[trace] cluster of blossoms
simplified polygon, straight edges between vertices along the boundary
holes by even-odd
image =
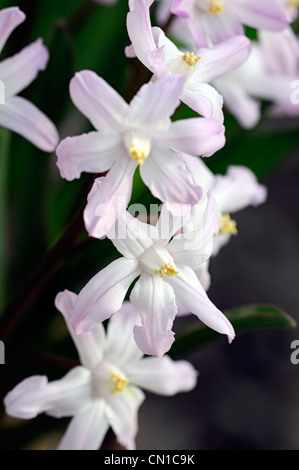
[[[8,415],[29,420],[43,412],[56,417],[73,416],[58,449],[98,449],[110,425],[123,447],[134,449],[137,430],[137,412],[145,396],[140,388],[168,396],[195,388],[197,373],[188,361],[173,361],[166,355],[175,339],[172,327],[176,315],[194,314],[208,327],[228,337],[230,343],[235,335],[232,324],[207,296],[210,283],[209,261],[238,230],[231,214],[250,205],[257,206],[266,200],[266,190],[247,167],[230,166],[226,175],[214,175],[201,158],[213,155],[225,145],[223,102],[244,127],[254,126],[260,115],[259,99],[269,99],[283,112],[289,111],[290,83],[297,75],[298,42],[289,26],[295,15],[295,2],[267,0],[160,0],[156,2],[159,24],[167,24],[171,33],[187,48],[178,48],[162,28],[152,26],[150,9],[155,0],[128,0],[127,30],[131,43],[125,51],[128,58],[137,57],[153,74],[150,82],[143,85],[129,104],[103,79],[89,69],[76,73],[70,84],[70,95],[74,104],[96,129],[86,134],[67,137],[60,142],[54,125],[27,101],[15,95],[32,81],[38,71],[44,69],[49,56],[40,40],[0,65],[0,78],[5,85],[7,99],[0,111],[0,124],[22,135],[45,151],[56,150],[58,167],[61,177],[69,181],[80,177],[82,172],[97,174],[89,194],[84,214],[85,227],[91,237],[110,239],[121,256],[94,276],[78,294],[65,290],[56,296],[55,305],[62,314],[78,351],[82,366],[75,367],[63,379],[49,383],[46,376],[35,376],[25,379],[4,397]],[[134,174],[138,167],[144,184],[162,203],[161,213],[155,224],[146,223],[128,213]],[[17,7],[0,11],[0,50],[10,32],[25,18]],[[182,102],[199,116],[181,120],[170,120]],[[245,36],[243,24],[260,29],[258,42],[254,44]],[[97,3],[111,4],[115,1],[103,0]],[[125,301],[129,288],[133,285],[129,299]],[[102,324],[109,319],[107,330]]]

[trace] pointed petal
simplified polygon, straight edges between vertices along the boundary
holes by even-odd
[[[259,101],[249,96],[249,94],[238,84],[237,80],[232,80],[228,79],[220,79],[214,82],[214,85],[223,96],[226,108],[235,116],[241,126],[246,129],[252,129],[258,122],[261,115],[261,106]]]
[[[128,109],[128,105],[120,95],[104,80],[95,73],[89,70],[85,70],[76,73],[70,84],[70,94],[74,104],[90,121],[97,130],[105,131],[118,130],[122,129],[122,121]]]
[[[45,69],[49,58],[49,54],[47,48],[42,44],[42,40],[38,38],[38,40],[26,47],[20,52],[0,63],[0,76],[2,81],[4,82],[6,99],[9,99],[9,97],[17,94],[28,86],[36,77],[39,71]]]
[[[282,31],[288,24],[287,14],[282,5],[277,1],[273,2],[273,0],[263,0],[262,2],[259,0],[231,0],[230,3],[231,7],[234,12],[240,19],[242,23],[257,29],[276,31]]]
[[[212,48],[200,48],[197,54],[203,56],[198,63],[193,80],[197,82],[210,83],[216,79],[224,76],[232,72],[245,62],[249,56],[251,51],[251,43],[249,39],[243,35],[233,37]]]
[[[167,282],[173,287],[176,297],[181,304],[192,312],[205,324],[209,327],[220,333],[228,336],[229,342],[233,340],[235,335],[234,330],[230,322],[216,306],[210,301],[193,270],[186,266],[179,266],[178,269],[180,270],[179,274],[171,278],[167,278]]]
[[[91,388],[90,384],[91,376],[89,370],[80,366],[73,369],[69,372],[60,380],[49,382],[46,376],[33,376],[23,380],[11,391],[6,396],[4,400],[6,411],[8,415],[22,419],[31,419],[43,412],[55,417],[59,417],[72,416],[89,406],[92,402]]]
[[[127,363],[139,361],[143,354],[136,345],[133,335],[133,330],[134,326],[140,323],[140,316],[138,311],[129,301],[125,301],[122,306],[121,309],[110,318],[107,329],[107,340],[105,346],[105,356],[109,361],[114,362],[121,366]]]
[[[250,205],[257,206],[265,201],[267,196],[267,190],[265,186],[259,184],[255,175],[249,168],[242,166],[229,166],[226,176],[216,175],[213,189],[213,193],[216,199],[219,210],[224,213],[228,212],[232,213],[242,209]]]
[[[73,418],[68,426],[66,431],[59,444],[57,450],[98,450],[102,443],[106,433],[107,433],[109,426],[105,413],[105,404],[104,400],[97,400],[92,406],[78,414]]]
[[[202,116],[206,118],[212,118],[216,120],[223,125],[224,117],[222,109],[223,105],[223,98],[213,86],[206,84],[198,82],[192,81],[184,90],[181,99],[185,104]]]
[[[135,450],[135,439],[138,429],[138,410],[142,403],[145,397],[142,391],[138,387],[130,386],[122,393],[111,395],[110,394],[107,400],[106,416],[117,438],[118,442],[128,450]]]
[[[125,365],[123,369],[125,373],[131,382],[144,389],[156,394],[170,396],[180,392],[184,392],[192,390],[195,387],[197,379],[197,373],[191,364],[186,361],[174,361],[167,356],[161,358],[147,357],[138,362]]]
[[[132,259],[121,258],[114,261],[109,265],[93,277],[80,292],[74,306],[73,321],[73,326],[78,334],[84,333],[111,316],[114,313],[120,310],[125,296],[129,287],[132,282],[140,273],[138,266],[138,260]]]
[[[108,133],[90,132],[90,133],[72,137],[68,137],[62,140],[56,149],[56,153],[58,157],[57,163],[61,176],[69,181],[80,177],[81,172],[96,173],[106,172],[110,169],[121,152],[121,143],[119,133]]]
[[[244,34],[244,30],[241,22],[237,15],[232,10],[227,8],[220,15],[207,13],[200,14],[200,20],[196,26],[192,31],[196,44],[200,47],[202,38],[204,35],[206,42],[205,40],[207,46],[220,44],[224,41],[232,37]],[[200,32],[197,32],[198,28]]]
[[[171,12],[175,15],[179,16],[183,18],[190,18],[192,14],[192,8],[194,5],[194,0],[174,0],[173,4],[171,8]]]
[[[159,235],[159,239],[164,240],[168,243],[171,238],[176,235],[179,230],[186,224],[190,217],[190,212],[185,213],[181,216],[176,216],[171,212],[167,209],[166,205],[163,205],[156,227],[157,227]]]
[[[92,330],[81,335],[76,334],[72,326],[72,322],[74,305],[77,299],[77,295],[75,293],[65,290],[62,292],[58,293],[55,299],[55,306],[62,314],[66,322],[69,331],[79,354],[80,361],[86,368],[91,369],[99,362],[102,360],[104,347],[106,341],[104,328],[102,324],[96,325]]]
[[[130,2],[130,11],[127,16],[127,28],[128,34],[134,48],[137,58],[147,67],[148,65],[146,52],[155,50],[156,46],[152,32],[149,8],[153,1],[154,0],[139,0]]]
[[[170,124],[170,117],[178,106],[180,102],[179,99],[184,87],[186,81],[186,77],[182,75],[176,75],[162,78],[154,82],[150,82],[142,86],[140,90],[130,103],[130,110],[128,115],[128,119],[140,127],[146,128],[150,130],[156,129],[159,130],[163,130],[168,128]]]
[[[155,147],[152,151],[149,157],[140,168],[140,175],[144,182],[149,188],[154,196],[164,202],[168,203],[169,210],[172,210],[172,204],[184,204],[191,205],[196,204],[200,198],[202,193],[201,188],[194,185],[191,175],[187,170],[184,162],[179,155],[171,150],[165,148]]]
[[[0,10],[0,54],[8,38],[14,29],[25,20],[26,16],[18,7],[12,7],[8,8]]]
[[[59,141],[59,136],[57,130],[52,122],[34,105],[25,99],[19,96],[15,96],[8,99],[5,104],[1,105],[0,120],[0,125],[13,131],[21,135],[32,143],[37,147],[46,152],[50,152],[54,151]]]
[[[145,354],[154,355],[161,357],[169,350],[174,340],[174,334],[171,330],[174,318],[177,310],[175,302],[175,296],[172,288],[161,278],[157,275],[142,274],[140,278],[135,285],[130,296],[131,301],[139,311],[141,316],[142,326],[136,326],[134,329],[134,335],[137,345]]]
[[[112,167],[106,177],[96,179],[88,196],[87,204],[84,213],[84,220],[86,229],[89,235],[99,239],[106,235],[109,230],[113,227],[120,214],[125,211],[131,198],[133,178],[137,163],[130,159],[122,156]]]
[[[209,149],[208,153],[210,153],[212,145],[210,141],[214,141],[213,143],[215,151],[219,150],[224,144],[224,128],[216,119],[196,118],[191,118],[173,122],[171,126],[163,135],[159,136],[159,144],[172,149],[192,155],[199,156],[207,154],[207,148]]]
[[[137,218],[132,216],[128,211],[124,211],[119,216],[115,224],[107,233],[107,237],[112,241],[114,245],[121,254],[127,258],[137,258],[147,249],[153,246],[153,241],[159,239],[159,234],[157,229],[152,225],[141,222]]]
[[[202,206],[200,202],[199,205],[198,210],[195,214],[195,219],[194,223],[195,227],[192,232],[181,233],[174,237],[168,245],[168,251],[173,256],[176,263],[190,266],[195,269],[208,260],[212,254],[213,250],[213,244],[214,236],[219,232],[218,215],[218,209],[215,198],[212,193],[208,193],[208,197],[205,211],[202,211]],[[196,205],[195,210],[196,212],[197,207]]]
[[[195,184],[202,187],[205,192],[207,192],[213,186],[214,182],[214,175],[208,167],[201,158],[195,158],[182,152],[182,158],[183,158],[190,173],[191,174]]]

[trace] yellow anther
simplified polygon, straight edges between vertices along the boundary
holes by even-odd
[[[124,391],[129,381],[120,377],[116,374],[115,373],[111,373],[111,378],[114,386],[111,391],[112,394],[116,394],[120,393]]]
[[[218,14],[218,15],[222,13],[223,12],[225,8],[225,4],[221,1],[217,0],[211,0],[209,8],[209,13],[212,14]]]
[[[237,235],[238,233],[236,221],[232,219],[231,218],[229,214],[224,214],[219,216],[219,227],[220,225],[219,233],[222,234],[228,234]]]
[[[286,5],[287,8],[296,9],[299,5],[299,0],[290,0]]]
[[[174,276],[178,274],[179,272],[173,264],[169,263],[167,263],[160,269],[155,272],[161,277],[164,275],[169,276]]]
[[[145,151],[138,148],[134,145],[132,145],[129,149],[129,153],[130,157],[140,165],[143,164],[145,157],[146,159],[148,155]]]
[[[195,66],[198,61],[203,57],[201,56],[195,56],[194,52],[191,53],[187,52],[181,56],[183,60],[187,65],[191,66]]]

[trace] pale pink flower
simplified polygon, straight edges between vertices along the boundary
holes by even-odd
[[[184,232],[192,231],[202,219],[209,190],[213,193],[217,206],[219,225],[219,232],[214,235],[212,256],[216,256],[221,248],[223,246],[229,242],[230,238],[238,233],[236,221],[231,218],[231,215],[249,206],[256,207],[265,202],[267,195],[267,190],[265,186],[258,183],[256,176],[250,169],[244,166],[229,166],[225,175],[214,175],[202,160],[191,158],[187,155],[183,155],[185,162],[193,177],[196,184],[200,184],[203,189],[203,198],[191,209],[191,216],[184,228]],[[205,261],[196,272],[205,290],[209,288],[210,284],[209,265],[209,260]]]
[[[244,34],[243,25],[251,26],[256,29],[274,31],[282,31],[288,24],[290,19],[278,0],[273,0],[173,0],[171,8],[172,13],[184,18],[188,25],[191,34],[198,47],[205,45],[209,46],[221,43],[231,37]]]
[[[227,318],[217,309],[207,296],[195,273],[202,263],[208,260],[213,250],[213,237],[218,231],[218,217],[214,198],[210,196],[202,219],[194,230],[186,234],[178,233],[187,220],[183,217],[175,217],[163,207],[160,217],[156,226],[144,224],[127,213],[122,213],[113,229],[106,233],[123,257],[117,259],[93,277],[81,291],[74,307],[74,319],[73,324],[78,334],[88,331],[120,309],[127,292],[134,280],[139,277],[130,295],[130,300],[140,312],[142,325],[134,327],[134,334],[137,345],[146,354],[161,356],[170,348],[174,340],[174,335],[171,329],[177,310],[177,304],[181,305],[193,313],[209,327],[220,333],[227,335],[230,341],[234,338],[234,330]],[[87,226],[94,225],[91,214]],[[96,237],[96,224],[93,232]],[[102,181],[96,181],[100,186]]]
[[[179,50],[173,42],[168,39],[160,28],[152,28],[149,11],[152,0],[130,0],[130,11],[127,17],[127,27],[129,36],[132,43],[125,51],[128,56],[136,55],[141,62],[154,73],[154,77],[159,79],[168,75],[185,74],[187,78],[185,85],[180,96],[181,101],[204,117],[213,117],[223,122],[222,106],[223,102],[222,98],[210,84],[214,80],[233,71],[247,59],[250,52],[250,41],[243,35],[229,39],[213,49],[203,48],[187,51]]]
[[[49,382],[46,376],[32,376],[24,380],[5,396],[4,402],[7,414],[20,419],[32,419],[42,412],[57,418],[66,417],[73,417],[58,446],[58,450],[95,450],[100,447],[110,425],[120,444],[128,449],[135,449],[135,439],[138,428],[138,410],[145,397],[141,388],[160,395],[169,396],[192,390],[196,385],[197,373],[191,364],[185,360],[175,361],[166,356],[160,359],[151,357],[143,358],[133,339],[132,332],[133,326],[138,320],[138,311],[128,302],[124,303],[120,311],[111,317],[106,333],[102,324],[98,325],[90,332],[77,336],[72,329],[71,324],[74,304],[77,296],[72,292],[66,290],[57,295],[55,302],[57,308],[63,315],[79,354],[81,365],[72,369],[60,380]]]
[[[179,97],[184,86],[186,78],[182,76],[169,77],[144,85],[129,104],[101,78],[91,71],[83,71],[76,74],[70,85],[70,91],[73,102],[78,108],[92,123],[97,130],[80,136],[66,138],[57,147],[58,165],[62,177],[68,180],[79,178],[82,171],[93,173],[109,172],[102,182],[101,187],[97,194],[96,207],[104,209],[101,215],[98,209],[97,215],[101,217],[98,222],[102,224],[102,237],[115,221],[122,210],[126,209],[131,197],[133,175],[138,165],[141,177],[154,196],[167,204],[170,210],[175,211],[178,204],[194,204],[201,198],[201,188],[195,185],[181,158],[175,151],[185,151],[193,155],[209,156],[225,145],[224,128],[215,119],[195,118],[171,122],[170,118],[179,103]]]
[[[217,80],[213,83],[219,92],[223,95],[225,104],[228,109],[236,118],[241,126],[245,128],[252,128],[257,124],[261,116],[260,103],[261,100],[267,101],[274,104],[277,110],[286,115],[298,115],[299,111],[299,107],[293,104],[291,98],[292,90],[291,85],[299,79],[299,45],[298,40],[290,28],[286,28],[284,31],[276,33],[264,32],[259,32],[259,40],[253,43],[252,52],[248,60],[237,70],[231,74]]]
[[[3,95],[0,105],[0,125],[13,131],[21,135],[43,151],[50,152],[54,150],[58,142],[59,138],[58,133],[53,123],[34,105],[27,100],[16,95],[27,87],[36,77],[40,70],[44,70],[49,58],[48,51],[42,43],[42,39],[39,39],[23,49],[18,53],[11,57],[4,60],[0,63],[0,80],[2,87]],[[21,23],[25,20],[25,15],[17,6],[0,10],[0,53],[13,30]]]

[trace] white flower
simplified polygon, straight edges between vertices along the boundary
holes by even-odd
[[[143,358],[132,337],[133,326],[138,320],[138,312],[129,302],[124,303],[123,308],[110,319],[106,334],[102,324],[98,325],[90,332],[77,336],[70,325],[73,309],[77,295],[66,290],[57,295],[55,303],[63,315],[78,351],[82,365],[71,370],[60,380],[49,382],[46,376],[33,376],[24,380],[5,396],[4,402],[7,414],[22,419],[32,419],[42,412],[55,417],[73,417],[58,447],[59,450],[94,450],[99,448],[110,425],[122,446],[131,449],[135,449],[135,437],[138,429],[137,418],[138,410],[145,397],[140,387],[151,392],[167,396],[192,389],[196,386],[197,373],[191,364],[186,361],[174,361],[166,356],[161,359],[149,357]]]

